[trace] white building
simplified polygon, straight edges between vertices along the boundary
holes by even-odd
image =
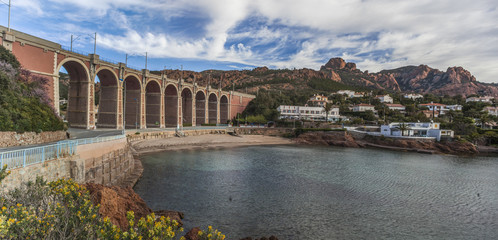
[[[389,137],[395,137],[418,138],[433,138],[438,141],[440,141],[442,135],[442,131],[444,131],[444,136],[452,136],[453,134],[451,130],[440,130],[440,123],[427,122],[423,123],[413,122],[403,123],[395,122],[388,125],[381,125],[381,135]],[[403,130],[403,125],[405,125],[405,129],[402,134],[401,128]]]
[[[462,105],[448,105],[436,103],[431,103],[433,102],[426,104],[419,104],[419,107],[427,107],[429,111],[434,112],[434,115],[443,115],[450,111],[450,110],[457,111],[461,111],[463,107]]]
[[[462,105],[458,105],[459,104],[455,105],[446,105],[445,110],[446,111],[452,110],[455,111],[462,111],[463,106]]]
[[[367,104],[359,104],[354,106],[353,107],[353,112],[364,112],[369,110],[371,111],[375,111],[375,106]]]
[[[484,110],[485,111],[490,115],[497,116],[498,116],[498,107],[493,107],[487,106],[489,107],[485,107]]]
[[[390,110],[401,111],[401,112],[406,110],[405,106],[404,106],[400,104],[386,104],[386,105]]]
[[[347,97],[352,97],[355,93],[355,91],[347,90],[340,90],[336,92],[336,94],[345,95],[347,95]]]
[[[388,95],[377,95],[376,98],[379,99],[381,103],[393,103],[393,98]]]
[[[489,96],[485,96],[481,97],[471,97],[466,99],[466,103],[471,102],[480,102],[491,103],[494,98],[495,97]]]
[[[287,119],[306,120],[325,121],[326,117],[326,113],[324,107],[300,106],[280,105],[277,109],[280,113],[280,119]],[[329,113],[328,117],[329,121],[336,121],[341,118],[338,107],[332,107]]]
[[[423,95],[419,94],[406,94],[405,93],[404,98],[415,100],[419,99],[423,99]]]

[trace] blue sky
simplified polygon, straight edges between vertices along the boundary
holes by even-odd
[[[498,82],[498,1],[494,0],[351,0],[347,1],[321,0],[143,0],[12,0],[11,28],[69,46],[72,33],[77,38],[73,43],[73,48],[88,53],[93,52],[93,33],[97,32],[97,54],[104,58],[124,63],[126,54],[129,54],[128,64],[138,68],[145,68],[145,52],[149,52],[148,69],[159,70],[164,68],[200,71],[210,69],[234,70],[266,66],[273,68],[305,68],[318,69],[333,57],[341,57],[348,61],[355,62],[360,69],[372,72],[404,66],[425,64],[444,71],[449,67],[462,66],[483,82]],[[0,24],[7,26],[8,7],[3,4],[0,8]],[[6,4],[9,0],[0,0]]]

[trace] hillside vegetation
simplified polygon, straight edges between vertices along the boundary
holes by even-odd
[[[46,90],[49,80],[45,78],[31,74],[28,70],[23,70],[14,55],[2,46],[0,46],[0,131],[33,132],[50,131],[63,130],[64,126],[63,122],[57,115],[54,109],[50,107],[51,101]]]

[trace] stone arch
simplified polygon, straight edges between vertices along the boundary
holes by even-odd
[[[114,70],[110,68],[106,67],[102,67],[98,69],[96,74],[100,81],[100,90],[98,106],[97,121],[97,126],[99,127],[116,128],[118,124],[118,94],[119,88],[118,77]]]
[[[223,124],[227,124],[227,123],[229,119],[229,103],[228,98],[226,95],[222,95],[220,98],[220,123]]]
[[[161,90],[160,85],[156,80],[152,80],[147,83],[145,91],[145,109],[146,125],[148,128],[156,127],[156,128],[160,127],[161,107]]]
[[[141,85],[139,79],[136,75],[130,75],[125,76],[123,84],[124,96],[124,112],[125,128],[140,128],[141,99]]]
[[[70,81],[69,80],[68,97],[68,104],[67,108],[66,119],[71,127],[84,128],[89,128],[92,124],[89,119],[90,111],[89,104],[93,104],[93,99],[90,100],[90,94],[93,89],[93,84],[90,80],[89,70],[83,61],[75,58],[67,58],[62,60],[57,67],[57,74],[63,66],[68,73]]]
[[[194,124],[193,123],[193,111],[192,98],[193,100],[192,92],[190,88],[186,87],[185,89],[184,87],[181,93],[182,105],[182,125],[186,125],[186,126]]]
[[[208,118],[209,124],[216,124],[218,119],[218,98],[216,94],[215,93],[211,93],[209,94],[208,103]]]
[[[176,127],[178,123],[178,90],[175,84],[168,84],[165,89],[164,91],[164,95],[165,101],[164,100],[165,116],[165,123],[166,127]]]
[[[206,108],[206,98],[204,93],[202,90],[198,90],[195,96],[196,120],[196,126],[200,126],[205,123],[206,119],[205,120]]]

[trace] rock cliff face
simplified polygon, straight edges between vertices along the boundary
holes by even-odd
[[[266,67],[259,67],[252,70],[230,71],[209,70],[200,72],[173,70],[163,70],[168,78],[177,79],[183,78],[188,82],[195,82],[203,86],[210,85],[215,88],[221,87],[226,90],[234,89],[242,92],[246,90],[250,93],[254,93],[259,89],[296,90],[310,89],[314,87],[310,82],[318,79],[322,81],[331,80],[345,86],[355,86],[396,91],[422,93],[420,94],[432,93],[438,95],[461,95],[466,96],[474,94],[498,97],[498,85],[478,82],[470,72],[461,67],[450,67],[444,72],[425,65],[415,66],[408,66],[390,70],[384,70],[378,73],[363,72],[357,68],[355,63],[347,62],[340,58],[332,58],[317,71],[311,69],[273,70]]]

